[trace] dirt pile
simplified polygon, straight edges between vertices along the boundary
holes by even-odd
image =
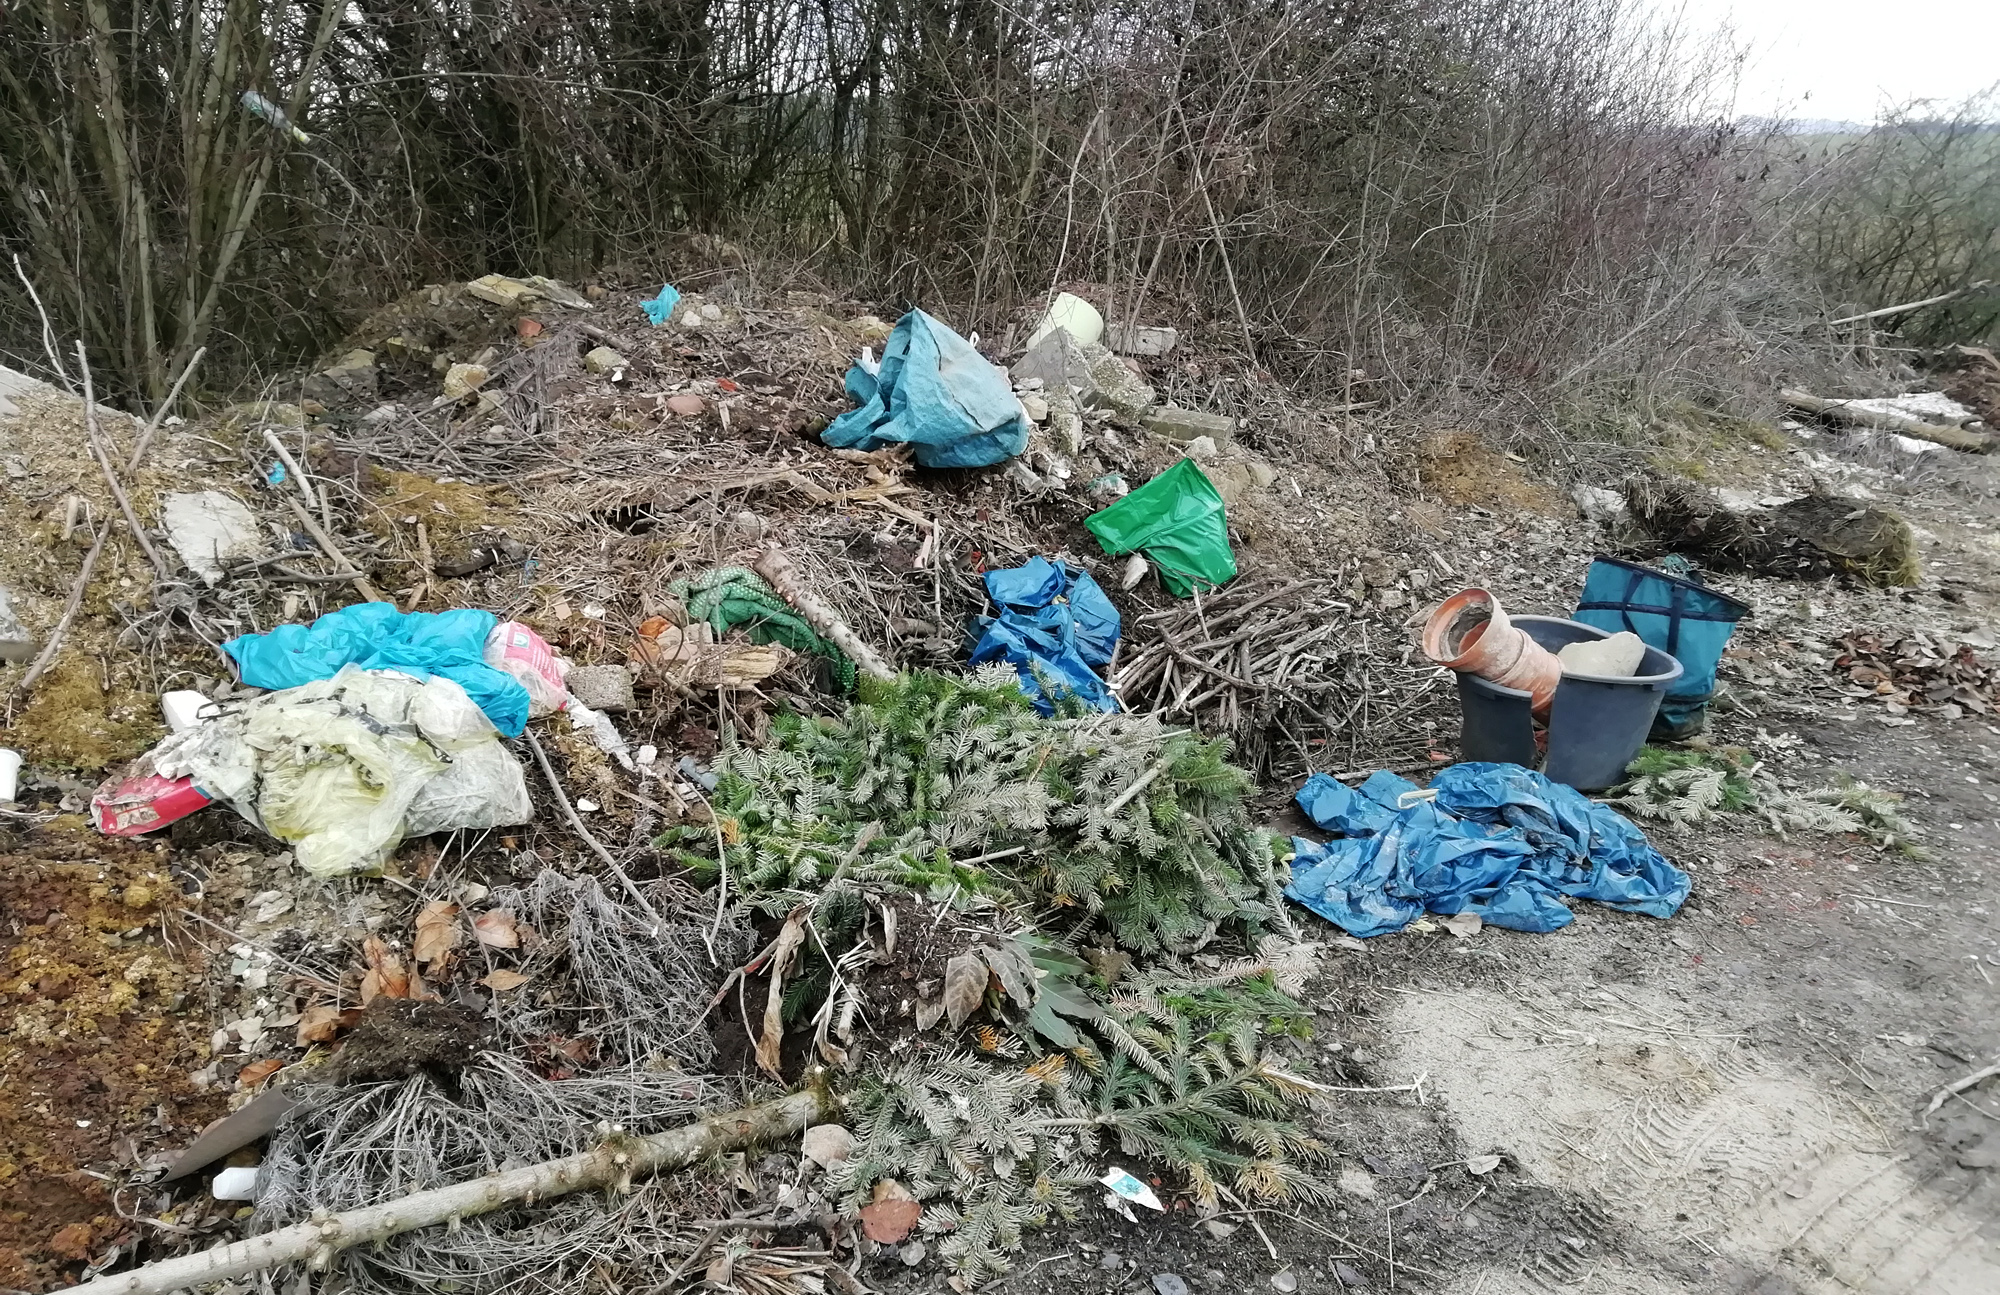
[[[196,1089],[188,1075],[208,1058],[207,998],[201,987],[206,955],[170,922],[182,895],[162,853],[149,846],[105,842],[80,819],[68,818],[39,829],[31,839],[0,827],[0,1046],[0,1193],[0,1285],[27,1290],[51,1289],[74,1279],[80,1267],[141,1253],[146,1235],[115,1207],[109,1187],[156,1152],[183,1142],[222,1109],[222,1098]],[[201,1224],[205,1213],[198,1202],[183,1224]]]
[[[250,514],[265,550],[208,586],[174,564],[167,581],[119,534],[63,654],[9,734],[31,761],[6,906],[29,920],[4,932],[8,1089],[38,1096],[0,1128],[0,1156],[49,1203],[7,1220],[0,1285],[45,1286],[119,1247],[118,1262],[199,1244],[230,1208],[199,1204],[201,1180],[146,1197],[146,1223],[118,1217],[85,1168],[131,1183],[150,1154],[266,1084],[301,1094],[310,1111],[272,1147],[264,1220],[586,1146],[601,1119],[650,1132],[729,1101],[741,1075],[830,1068],[858,1094],[865,1166],[810,1173],[785,1147],[732,1159],[698,1182],[642,1187],[613,1212],[590,1200],[354,1256],[376,1281],[617,1283],[688,1257],[684,1219],[759,1210],[817,1247],[787,1260],[813,1281],[935,1282],[938,1254],[974,1275],[1020,1234],[1001,1180],[1068,1180],[1103,1112],[1073,1105],[1101,1078],[1120,1119],[1168,1119],[1199,1066],[1240,1087],[1250,1057],[1275,1113],[1319,1083],[1368,1089],[1383,1118],[1337,1102],[1271,1135],[1296,1162],[1243,1142],[1241,1181],[1180,1175],[1119,1148],[1176,1209],[1117,1243],[1257,1280],[1264,1250],[1217,1251],[1241,1216],[1186,1222],[1295,1171],[1321,1174],[1341,1258],[1298,1268],[1334,1281],[1442,1271],[1482,1245],[1463,1216],[1527,1217],[1525,1169],[1458,1146],[1382,1048],[1353,1049],[1361,997],[1322,1002],[1316,1038],[1290,973],[1318,958],[1351,976],[1361,953],[1262,890],[1227,915],[1157,883],[1163,855],[989,848],[1046,788],[1052,803],[1157,844],[1199,816],[1209,840],[1227,800],[1231,869],[1275,879],[1285,846],[1254,831],[1307,771],[1435,768],[1453,752],[1452,680],[1414,652],[1412,620],[1446,591],[1477,582],[1522,612],[1568,615],[1592,552],[1625,532],[1578,516],[1565,493],[1580,477],[1616,481],[1635,458],[1540,463],[1480,440],[1305,408],[1188,333],[1171,355],[1138,357],[1132,380],[1211,418],[1199,461],[1223,497],[1237,580],[1184,601],[1104,552],[1084,519],[1189,450],[1115,410],[1067,409],[1061,392],[1018,392],[1036,432],[1026,469],[922,469],[893,451],[830,450],[816,433],[848,408],[847,367],[888,331],[870,303],[762,294],[722,277],[654,326],[630,293],[516,298],[505,284],[420,290],[373,316],[289,406],[233,407],[169,430],[133,503],[157,527],[163,490],[225,490]],[[622,750],[559,718],[535,724],[532,823],[405,841],[379,881],[312,883],[254,830],[211,808],[146,847],[99,841],[57,813],[103,764],[152,739],[157,691],[186,685],[219,696],[228,671],[211,644],[348,605],[358,593],[351,569],[405,609],[480,608],[529,625],[576,665],[643,668],[609,702]],[[1757,608],[1724,666],[1718,724],[1760,759],[1798,759],[1800,717],[1880,696],[1901,725],[1992,702],[1992,672],[1955,646],[2000,582],[1913,477],[1767,430],[1731,446],[1759,497],[1816,498],[1818,544],[1775,541],[1776,564],[1714,577]],[[852,729],[805,729],[870,713],[812,651],[726,689],[718,672],[656,668],[696,620],[723,647],[748,647],[748,630],[689,614],[694,584],[775,544],[858,638],[902,669],[962,667],[992,571],[1046,555],[1096,577],[1118,608],[1126,701],[1233,743],[1166,760],[1109,725],[1077,754],[1030,721],[944,723],[938,697],[910,697]],[[38,454],[12,560],[45,630],[82,558],[60,530],[71,494],[88,520],[113,516],[101,479]],[[928,1202],[922,1232],[882,1249],[836,1219],[887,1180]],[[1499,973],[1520,946],[1418,926],[1426,972]],[[938,1128],[984,1157],[1032,1115],[1023,1151],[966,1187],[910,1147]],[[1139,957],[1091,914],[1166,896],[1185,912]],[[157,924],[175,870],[199,870],[206,923]],[[1537,1220],[1532,1240],[1566,1262],[1602,1232]],[[1722,503],[1689,495],[1675,542],[1712,540]],[[1082,1233],[1093,1256],[1115,1247],[1085,1178]],[[761,1235],[712,1243],[746,1265],[788,1250]],[[46,1072],[84,1062],[103,1090],[50,1088]],[[1013,797],[978,780],[1009,760],[1032,771]],[[898,779],[852,778],[895,736]],[[1880,864],[1857,839],[1825,837],[1846,868]],[[813,783],[746,752],[820,759]],[[1911,625],[1896,638],[1831,640],[1854,625]],[[56,405],[29,424],[79,449]],[[318,1154],[332,1127],[354,1132],[341,1158]],[[1242,913],[1269,923],[1275,947],[1246,935]],[[550,1236],[575,1242],[560,1265],[543,1264]],[[1228,760],[1266,785],[1256,806]],[[1152,1108],[1115,1108],[1158,1083]]]

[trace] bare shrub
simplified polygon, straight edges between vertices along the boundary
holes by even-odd
[[[1934,346],[2000,336],[2000,149],[2000,94],[1990,91],[1941,116],[1923,104],[1906,107],[1866,133],[1799,139],[1785,159],[1788,178],[1795,177],[1794,255],[1802,277],[1825,293],[1829,316],[1836,318],[1948,294],[1983,281],[1991,286],[1921,310],[1862,323],[1837,335],[1866,347],[1875,329],[1893,329],[1909,342]]]
[[[992,336],[1027,316],[1059,281],[1097,284],[1112,316],[1199,325],[1235,342],[1241,371],[1263,368],[1312,393],[1476,411],[1523,399],[1674,395],[1723,404],[1755,389],[1768,338],[1796,338],[1814,300],[1771,255],[1767,143],[1703,107],[1730,75],[1727,54],[1652,28],[1637,0],[1086,0],[999,6],[980,0],[529,0],[502,8],[404,0],[300,8],[286,0],[37,0],[8,13],[0,67],[0,177],[11,193],[0,220],[0,249],[20,252],[64,331],[84,334],[131,399],[152,400],[195,345],[216,343],[216,383],[324,349],[367,304],[413,284],[500,270],[576,277],[608,267],[640,281],[717,271],[712,243],[677,239],[685,231],[728,237],[892,309],[923,301]],[[33,308],[12,284],[0,288],[0,347],[25,360],[40,350]],[[300,144],[239,107],[252,88],[281,104],[312,141]]]

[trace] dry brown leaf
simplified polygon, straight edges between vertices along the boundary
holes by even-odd
[[[982,1005],[990,975],[986,962],[976,953],[967,951],[950,959],[946,967],[942,997],[947,1017],[955,1029]]]
[[[265,1058],[247,1065],[239,1071],[238,1080],[242,1088],[246,1090],[257,1087],[283,1067],[283,1062],[276,1058]]]
[[[506,992],[521,987],[532,978],[528,975],[508,969],[500,968],[492,971],[477,983],[499,992]]]
[[[419,963],[428,963],[446,954],[457,945],[460,935],[457,919],[459,907],[445,900],[428,903],[420,912],[415,922],[415,936],[412,946],[412,958]]]
[[[916,1225],[921,1215],[922,1207],[900,1183],[892,1179],[885,1179],[875,1185],[872,1202],[859,1210],[866,1235],[879,1244],[894,1244],[904,1241]]]
[[[365,1007],[377,997],[406,998],[410,996],[410,977],[402,959],[393,953],[379,937],[371,936],[364,941],[363,950],[368,969],[362,980],[360,994],[361,1005]]]
[[[759,1067],[776,1078],[780,1073],[780,1055],[784,1034],[782,1002],[784,980],[796,959],[807,934],[805,924],[807,910],[802,906],[789,915],[775,942],[769,966],[769,979],[762,1031],[756,1045],[756,1059]]]
[[[319,1005],[306,1008],[300,1015],[297,1025],[296,1040],[299,1046],[304,1047],[314,1043],[331,1042],[342,1024],[342,1012],[331,1006]]]
[[[494,909],[480,915],[474,922],[475,933],[480,943],[489,947],[511,949],[520,947],[521,940],[514,914],[507,909]]]

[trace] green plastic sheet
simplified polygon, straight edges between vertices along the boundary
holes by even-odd
[[[1084,521],[1109,555],[1120,556],[1136,551],[1143,553],[1159,570],[1164,587],[1176,597],[1188,597],[1198,589],[1213,589],[1234,578],[1238,571],[1228,542],[1223,499],[1193,459],[1185,459]]]

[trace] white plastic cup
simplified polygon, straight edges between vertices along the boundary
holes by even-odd
[[[0,747],[0,802],[11,803],[17,800],[19,771],[23,763],[23,757],[18,751]]]

